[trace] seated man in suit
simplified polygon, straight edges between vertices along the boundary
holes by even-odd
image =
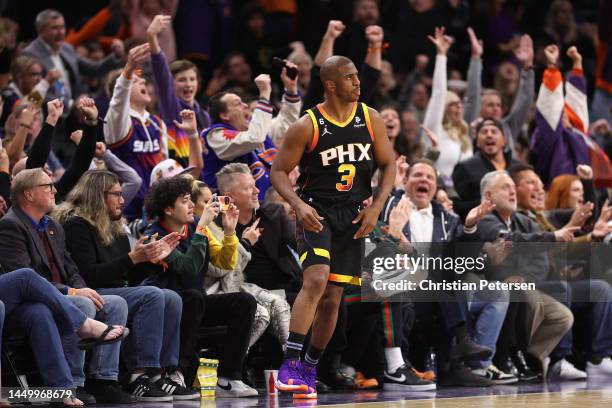
[[[55,198],[56,190],[52,181],[42,168],[22,170],[13,180],[11,190],[11,199],[13,206],[0,221],[0,258],[5,269],[12,270],[23,268],[32,268],[53,284],[90,318],[96,317],[109,324],[125,326],[127,319],[127,305],[124,299],[116,295],[101,296],[94,290],[87,287],[65,246],[65,234],[61,225],[46,215],[55,207]],[[105,392],[98,396],[110,403],[123,403],[133,401],[133,397],[123,391],[117,382],[120,342],[94,348],[88,370],[88,382],[104,383]],[[77,348],[78,337],[72,333],[62,337],[64,350],[72,375],[77,398],[88,404],[95,403],[96,398],[84,390],[85,375],[84,371],[85,353]]]

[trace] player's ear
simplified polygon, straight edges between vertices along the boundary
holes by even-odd
[[[325,88],[329,91],[334,92],[336,89],[336,85],[333,81],[329,80],[326,80],[325,83]]]

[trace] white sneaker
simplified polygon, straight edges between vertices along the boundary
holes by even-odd
[[[217,384],[215,393],[216,397],[228,397],[232,398],[239,397],[249,397],[258,396],[258,391],[250,387],[240,380],[225,380],[226,385],[221,385],[219,381]]]
[[[546,357],[541,361],[542,367],[542,378],[547,379],[548,377],[548,371],[550,367],[550,363],[551,359],[550,357]]]
[[[561,359],[549,367],[548,374],[548,379],[557,380],[583,380],[587,378],[587,373],[583,371],[579,370],[573,365],[565,359]]]
[[[587,362],[586,370],[588,377],[603,376],[612,376],[612,361],[609,356],[602,360],[600,364],[594,364],[590,362]]]
[[[490,365],[489,367],[480,369],[473,369],[472,372],[474,374],[490,380],[494,384],[510,384],[518,382],[519,380],[515,375],[501,371],[495,365]]]

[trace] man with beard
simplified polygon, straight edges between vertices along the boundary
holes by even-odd
[[[364,237],[371,232],[393,185],[395,174],[394,154],[379,113],[359,102],[360,83],[354,63],[346,57],[332,55],[323,64],[319,73],[325,90],[325,101],[310,110],[287,131],[284,142],[272,168],[271,181],[278,192],[295,210],[298,223],[297,229],[298,251],[302,263],[304,282],[293,306],[289,337],[284,362],[280,369],[276,385],[281,391],[298,392],[297,396],[316,398],[316,366],[334,331],[344,287],[348,284],[359,285],[364,251]],[[375,166],[381,170],[378,193],[371,205],[363,210],[362,202],[372,195],[371,180]],[[299,181],[299,195],[294,192],[288,175],[299,162],[302,169]],[[300,361],[300,355],[306,335],[312,324],[312,334],[304,365]]]
[[[507,136],[503,132],[503,125],[495,118],[484,118],[477,127],[475,144],[478,149],[473,156],[457,164],[454,169],[452,176],[454,187],[459,197],[454,206],[458,215],[464,220],[469,210],[479,205],[481,201],[480,192],[480,181],[486,173],[497,170],[504,170],[520,162],[511,157],[511,152],[505,150]]]

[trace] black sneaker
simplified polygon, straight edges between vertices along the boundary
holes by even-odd
[[[93,395],[98,403],[117,404],[128,404],[136,402],[136,398],[131,394],[124,391],[117,381],[92,379],[93,380],[87,379],[85,386],[86,391]]]
[[[333,367],[327,370],[322,370],[318,372],[318,376],[319,380],[325,383],[330,390],[351,390],[356,388],[354,382],[353,378],[346,375],[338,368]]]
[[[172,396],[173,400],[191,400],[200,398],[200,392],[187,388],[182,373],[177,369],[173,369],[172,371],[168,372],[160,379],[155,384],[163,391]]]
[[[173,402],[173,397],[159,388],[146,374],[142,374],[135,380],[125,386],[125,390],[131,393],[135,397],[137,401],[148,402]]]
[[[500,370],[505,373],[515,375],[518,379],[519,372],[509,355],[502,354],[497,352],[492,361],[495,366]]]
[[[476,375],[466,366],[462,363],[451,363],[451,370],[441,379],[440,384],[446,386],[482,387],[485,387],[493,385],[492,381],[486,378]]]
[[[493,351],[489,348],[476,343],[468,337],[465,337],[462,341],[458,343],[451,349],[449,357],[451,361],[455,361],[460,360],[467,361],[476,360],[478,361],[487,359],[493,356]]]
[[[404,365],[403,365],[392,373],[385,370],[384,375],[384,389],[388,390],[424,391],[435,390],[437,385],[433,382],[421,379],[410,369]]]
[[[84,405],[91,405],[96,404],[96,398],[85,390],[85,388],[81,386],[77,387],[75,393],[75,397],[83,402]]]
[[[519,350],[511,354],[511,360],[514,364],[518,373],[519,381],[526,382],[530,382],[538,380],[539,378],[538,374],[533,370],[531,369],[529,365],[526,361],[523,351]]]

